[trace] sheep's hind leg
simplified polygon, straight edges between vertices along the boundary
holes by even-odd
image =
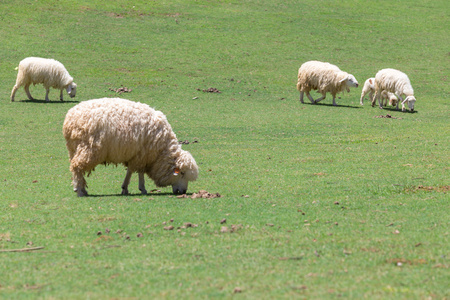
[[[143,195],[146,195],[147,194],[147,190],[145,188],[145,184],[144,173],[138,173],[139,177],[139,189]]]
[[[322,94],[322,97],[319,98],[315,100],[315,103],[318,103],[326,98],[326,94]]]
[[[303,99],[304,95],[304,92],[300,92],[300,99],[299,99],[301,103],[304,103]]]
[[[306,92],[307,97],[308,97],[312,104],[315,104],[315,102],[311,95],[310,96],[309,92]]]
[[[24,89],[26,93],[29,100],[34,100],[34,98],[32,97],[30,92],[29,89],[30,84],[28,84],[24,86]]]
[[[127,171],[126,176],[121,187],[122,187],[122,191],[121,194],[123,195],[127,195],[129,194],[128,189],[128,185],[129,185],[132,174],[132,173],[128,167]]]

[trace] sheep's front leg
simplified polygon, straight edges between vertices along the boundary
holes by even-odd
[[[147,194],[147,190],[145,188],[145,184],[144,173],[138,173],[139,179],[139,189],[143,195],[146,195]]]
[[[49,96],[48,98],[49,92],[49,88],[46,88],[46,92],[45,99],[46,102],[49,102]]]
[[[378,100],[379,108],[382,109],[383,109],[382,102],[383,100],[381,98],[381,91],[376,91],[376,97],[375,95],[376,100],[374,102],[377,100]]]
[[[363,105],[363,101],[366,94],[366,91],[363,90],[361,94],[360,101],[360,105]],[[371,100],[370,97],[369,95],[369,100]]]
[[[371,91],[369,93],[369,100],[372,104],[372,106],[375,105],[373,104],[375,100],[374,99],[374,93],[375,92]]]
[[[299,99],[301,103],[304,103],[303,99],[304,95],[304,92],[300,92],[300,99]]]
[[[124,195],[128,195],[128,185],[129,185],[132,174],[132,173],[128,167],[127,171],[126,176],[122,185],[122,190],[121,194]]]
[[[60,101],[63,101],[63,89],[61,89],[60,92]]]
[[[333,106],[337,106],[337,103],[335,101],[336,95],[332,95],[333,97]]]
[[[32,97],[30,92],[29,89],[30,84],[28,84],[24,86],[24,89],[26,93],[29,100],[34,100],[34,98]]]
[[[14,102],[15,94],[17,91],[19,87],[18,85],[14,85],[13,89],[12,90],[10,100],[11,98],[11,102]]]
[[[73,175],[73,180],[74,192],[76,192],[78,197],[81,197],[89,195],[88,194],[86,190],[86,183],[85,179],[83,175],[83,172],[77,169],[72,169]]]
[[[318,103],[326,98],[326,94],[322,94],[322,97],[319,98],[315,100],[315,103]]]
[[[399,110],[399,103],[402,102],[402,111],[404,111],[404,107],[405,109],[403,102],[403,98],[400,96],[396,94],[394,95],[396,95],[398,99],[396,107],[396,110]]]
[[[306,94],[308,98],[311,102],[313,104],[315,104],[315,102],[311,95],[310,96],[309,92],[306,92]]]

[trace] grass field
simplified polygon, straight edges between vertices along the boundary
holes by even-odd
[[[184,299],[226,298],[263,299],[449,299],[449,135],[450,24],[447,1],[270,1],[266,0],[236,1],[14,1],[0,1],[0,82],[0,208],[0,299],[158,299],[174,297]],[[168,186],[145,196],[138,194],[137,176],[132,177],[129,196],[119,196],[125,171],[123,166],[100,166],[87,178],[90,197],[78,198],[72,190],[68,156],[61,128],[66,112],[81,100],[117,96],[145,103],[165,113],[179,140],[192,142],[182,147],[192,153],[200,168],[199,179],[189,185],[189,193],[205,190],[223,195],[213,199],[175,198]],[[333,108],[330,95],[318,105],[300,104],[295,86],[299,65],[308,60],[328,61],[353,74],[361,85],[381,68],[398,68],[410,76],[417,100],[415,113],[404,113],[388,108],[384,110],[359,105],[360,87],[342,95]],[[50,90],[50,103],[45,103],[43,85],[30,88],[35,101],[28,101],[22,87],[12,104],[9,99],[19,61],[28,56],[50,57],[62,62],[78,84],[77,97],[60,103],[58,90]],[[133,91],[119,95],[111,90],[123,86]],[[35,247],[45,248],[24,252],[10,251]],[[156,189],[152,181],[147,179],[147,190]],[[205,93],[208,88],[216,88],[222,93]],[[164,230],[171,224],[175,230]]]

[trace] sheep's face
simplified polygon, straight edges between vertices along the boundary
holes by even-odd
[[[389,103],[391,106],[396,106],[397,104],[398,99],[396,97],[394,98],[390,98]]]
[[[346,83],[348,87],[358,87],[358,83],[356,79],[353,75],[349,74],[347,78],[347,79]]]
[[[198,167],[194,159],[190,153],[186,151],[182,150],[180,155],[177,160],[175,169],[173,170],[172,183],[172,189],[174,194],[185,194],[187,190],[189,181],[195,181],[198,176]]]
[[[348,74],[346,76],[339,81],[340,83],[345,81],[346,86],[349,87],[358,87],[358,83],[356,79],[352,74],[349,74],[345,73],[344,71],[344,74]]]
[[[70,97],[73,98],[76,96],[76,90],[77,86],[76,84],[72,82],[72,83],[67,86],[66,90]]]
[[[408,105],[409,110],[412,112],[414,111],[414,107],[416,100],[414,96],[408,96],[402,103],[402,111],[406,111],[405,105],[403,104],[407,103]]]

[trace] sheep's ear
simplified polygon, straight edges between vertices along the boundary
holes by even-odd
[[[68,95],[69,94],[71,94],[72,90],[72,86],[69,84],[67,88]]]
[[[339,81],[339,83],[341,83],[348,79],[348,76],[345,76],[344,78]]]
[[[407,99],[403,100],[402,104],[405,104],[408,100],[408,98],[405,98]]]
[[[372,80],[370,79],[369,78],[369,83],[372,84],[373,84]]]
[[[175,176],[178,176],[180,173],[181,172],[179,168],[175,168],[173,172],[174,177]]]

